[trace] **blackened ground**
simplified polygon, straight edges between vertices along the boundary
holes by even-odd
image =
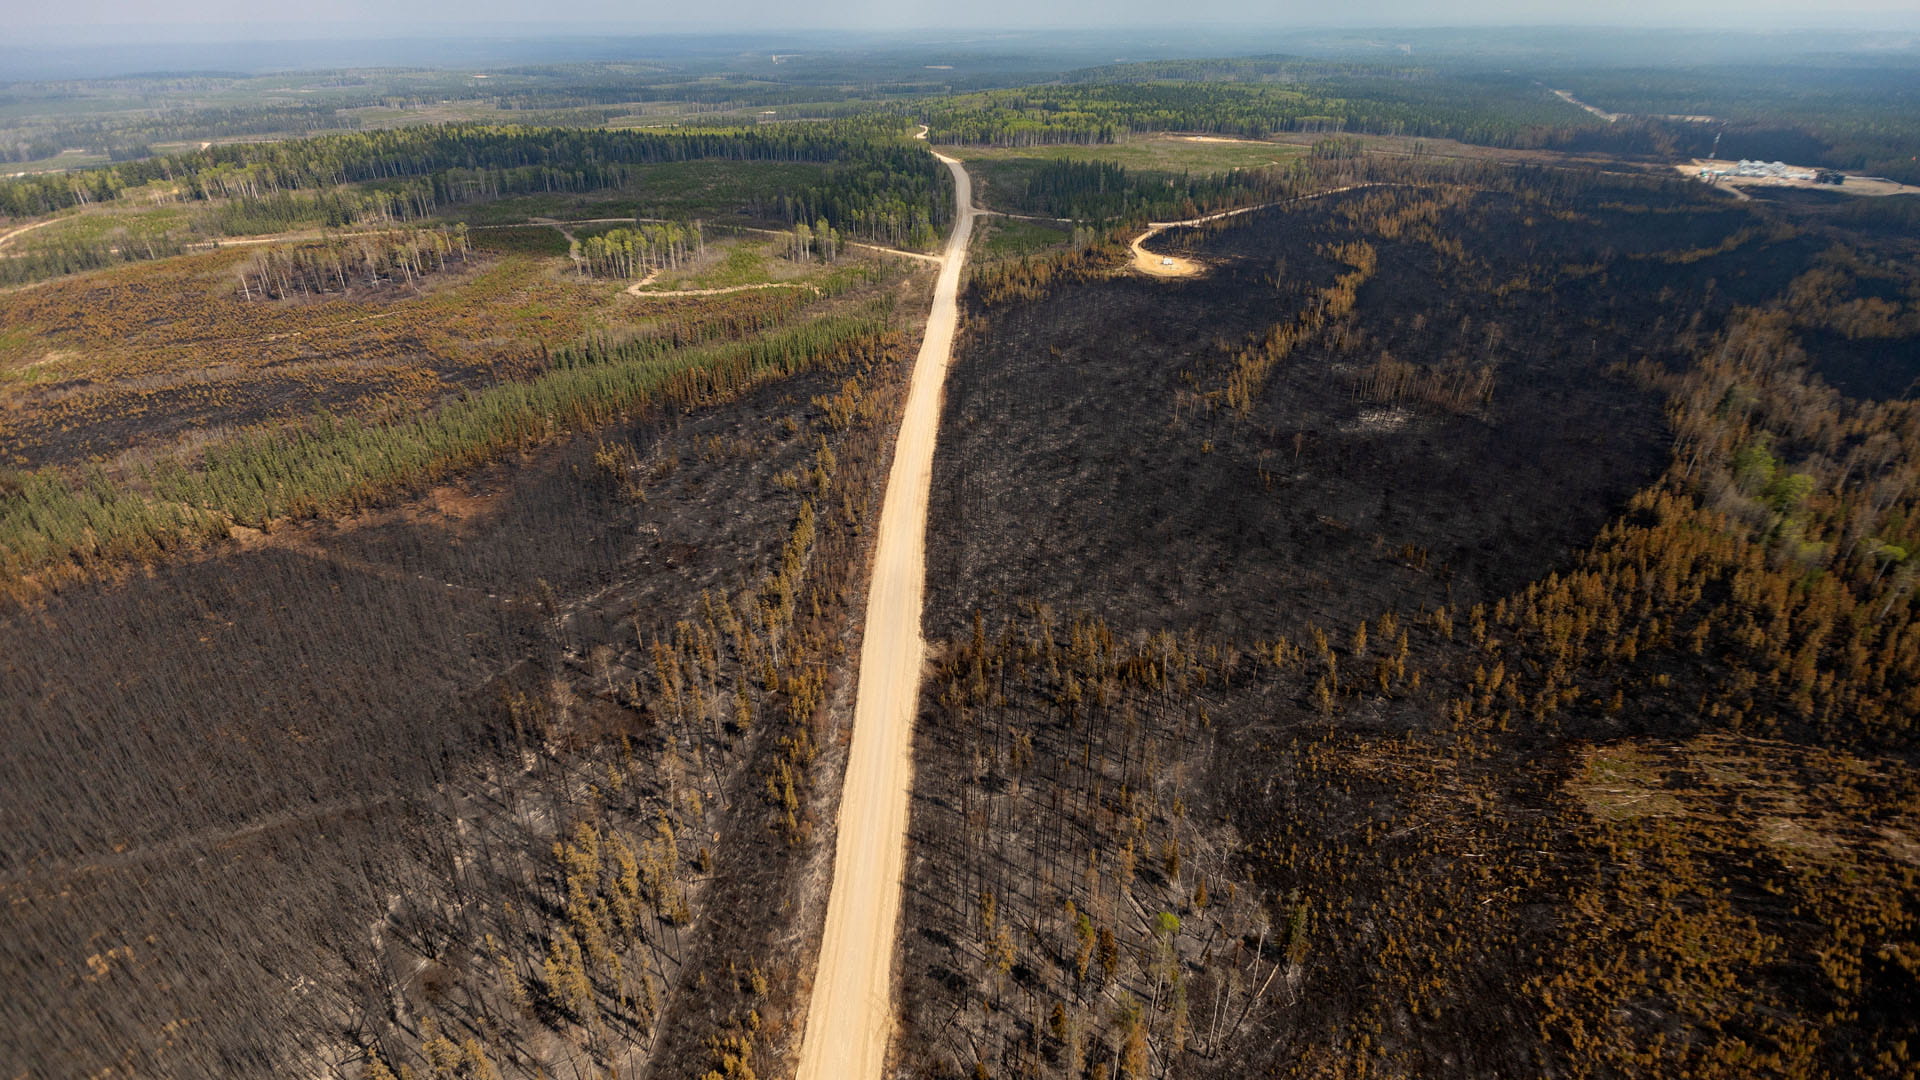
[[[1920,339],[1909,337],[1851,340],[1828,330],[1804,330],[1799,336],[1815,371],[1836,389],[1852,397],[1879,400],[1902,400],[1920,396]]]
[[[1715,714],[1757,684],[1739,643],[1787,639],[1701,616],[1727,579],[1702,575],[1684,603],[1581,608],[1592,625],[1624,627],[1572,677],[1520,612],[1609,547],[1673,551],[1676,582],[1695,520],[1661,533],[1645,499],[1619,508],[1668,458],[1660,402],[1614,372],[1676,373],[1711,348],[1736,305],[1770,304],[1828,250],[1828,239],[1690,190],[1604,190],[1565,192],[1356,194],[1247,217],[1211,235],[1166,238],[1215,264],[1210,278],[1057,285],[1046,298],[979,310],[953,379],[936,473],[929,629],[935,663],[917,731],[899,1073],[917,1078],[1157,1075],[1185,1077],[1791,1075],[1911,1075],[1915,982],[1885,963],[1913,926],[1914,856],[1882,847],[1865,821],[1908,821],[1915,803],[1908,755],[1851,754],[1715,727]],[[1379,268],[1359,291],[1352,325],[1313,336],[1274,369],[1242,418],[1218,396],[1240,340],[1293,314],[1347,269],[1329,244],[1370,243]],[[1491,401],[1376,392],[1382,354],[1440,372],[1494,369]],[[1516,677],[1559,703],[1493,708],[1489,679],[1517,704]],[[1658,558],[1604,586],[1638,593]],[[1676,618],[1726,636],[1688,646]],[[1865,710],[1834,710],[1841,747]]]
[[[1837,307],[1861,298],[1882,301],[1906,310],[1909,329],[1920,290],[1920,197],[1858,197],[1835,191],[1782,187],[1750,189],[1757,203],[1770,215],[1806,233],[1800,243],[1826,252],[1838,247],[1850,249],[1862,260],[1847,277],[1846,285],[1830,298]],[[1812,326],[1803,322],[1796,332],[1816,374],[1850,398],[1899,401],[1920,395],[1920,339],[1910,333],[1900,336],[1850,335],[1816,321]],[[1803,268],[1791,259],[1776,266],[1775,271],[1798,272]]]
[[[928,635],[959,634],[978,608],[997,613],[1029,599],[1066,611],[1125,611],[1145,627],[1215,629],[1243,640],[1280,633],[1307,621],[1419,603],[1477,602],[1540,576],[1587,540],[1663,464],[1666,438],[1658,400],[1606,370],[1651,348],[1657,316],[1601,320],[1583,305],[1582,285],[1489,298],[1422,244],[1374,239],[1380,270],[1359,292],[1357,330],[1344,344],[1320,335],[1282,362],[1245,418],[1191,400],[1217,381],[1228,349],[1295,313],[1301,287],[1320,289],[1346,268],[1315,254],[1316,244],[1368,238],[1339,226],[1332,199],[1299,211],[1261,213],[1209,240],[1200,254],[1221,263],[1211,276],[1178,281],[1126,279],[1061,286],[1045,298],[977,314],[952,376],[935,476]],[[1457,354],[1496,364],[1491,405],[1461,413],[1409,401],[1372,401],[1356,392],[1356,376],[1381,353],[1429,364]]]
[[[469,970],[469,944],[451,931],[507,898],[517,926],[552,902],[542,882],[531,897],[513,891],[545,860],[593,780],[605,785],[604,743],[650,761],[665,739],[632,700],[648,641],[698,617],[709,589],[723,604],[777,568],[804,490],[780,478],[813,465],[824,435],[848,462],[871,458],[873,438],[856,447],[821,425],[817,395],[834,393],[846,372],[804,375],[762,387],[718,408],[604,434],[639,466],[618,479],[596,464],[592,439],[545,452],[342,526],[316,522],[255,538],[249,548],[164,567],[122,583],[71,588],[38,610],[0,614],[0,699],[16,711],[0,726],[0,1058],[37,1076],[92,1075],[117,1064],[138,1076],[268,1075],[339,1063],[342,1045],[375,1041],[404,1052],[422,1038],[417,1021],[461,985],[461,1009],[497,1022],[499,1002],[470,989],[493,984],[492,972]],[[742,932],[730,917],[717,938],[698,918],[703,895],[792,913],[791,884],[761,848],[804,855],[760,823],[758,742],[691,782],[707,793],[708,831],[738,824],[750,852],[730,851],[718,832],[691,830],[727,881],[694,897],[694,921],[673,928],[667,975],[721,963]],[[551,1042],[508,1029],[486,1043],[502,1066],[555,1067]],[[663,1026],[661,1045],[695,1053],[708,1029],[689,1030],[720,995],[704,990],[698,1009]],[[545,950],[534,918],[525,937],[500,943],[537,956]],[[849,500],[875,485],[862,469],[844,468]],[[532,703],[546,727],[528,731],[517,718]],[[787,923],[765,919],[750,929],[770,939]],[[650,771],[627,785],[657,799]],[[756,938],[755,955],[770,966],[771,944]],[[598,739],[602,756],[567,753]],[[677,987],[663,991],[663,1010],[677,1006]],[[889,394],[890,362],[874,383]]]
[[[697,608],[700,593],[725,577],[751,581],[777,556],[800,494],[779,489],[772,476],[809,461],[810,446],[777,426],[780,415],[807,413],[811,396],[833,386],[832,375],[766,387],[732,407],[694,418],[667,417],[635,432],[640,452],[654,457],[645,506],[620,499],[594,472],[590,442],[490,471],[457,492],[460,508],[413,505],[345,525],[290,525],[250,550],[163,568],[118,586],[74,588],[38,612],[9,614],[0,625],[6,660],[0,671],[0,698],[24,708],[7,730],[6,765],[26,778],[67,772],[73,781],[48,797],[7,800],[8,869],[99,854],[115,843],[145,844],[278,805],[288,789],[323,793],[366,773],[361,751],[378,760],[406,759],[401,749],[483,710],[491,679],[522,661],[531,642],[544,642],[555,606],[635,574],[617,617]],[[138,740],[162,742],[184,789],[157,806],[149,789],[110,782],[115,770],[152,751]],[[265,769],[277,779],[212,798],[198,788]],[[62,823],[57,840],[10,818],[31,811]],[[78,777],[57,762],[102,761],[98,782],[84,765]],[[92,754],[70,753],[72,739],[94,746]]]

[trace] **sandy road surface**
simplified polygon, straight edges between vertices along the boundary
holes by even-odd
[[[928,497],[943,391],[957,320],[957,291],[974,218],[969,177],[960,161],[936,154],[954,176],[957,218],[946,246],[923,341],[916,360],[881,513],[861,651],[852,736],[839,813],[833,877],[819,964],[811,995],[798,1072],[798,1080],[877,1080],[882,1074],[893,1023],[891,975],[903,885],[911,778],[912,723],[917,709],[924,645],[921,635]]]
[[[50,218],[23,226],[15,228],[0,235],[0,246],[3,246],[14,238],[24,233],[61,219],[55,218]]]
[[[650,283],[652,274],[624,290],[627,295],[638,297],[676,297],[720,295],[739,292],[783,288],[796,288],[810,290],[816,293],[820,291],[818,287],[805,282],[769,282],[720,287],[673,290],[645,290],[644,286]]]
[[[1582,101],[1573,96],[1569,91],[1558,89],[1550,89],[1551,93],[1562,100],[1583,110],[1590,114],[1603,120],[1610,124],[1616,123],[1628,114],[1609,112]]]
[[[1133,266],[1136,270],[1154,276],[1170,277],[1195,275],[1205,268],[1201,263],[1176,256],[1163,256],[1147,251],[1143,245],[1154,236],[1170,228],[1192,226],[1256,211],[1280,204],[1269,203],[1215,213],[1183,221],[1149,222],[1146,230],[1133,240],[1130,246],[1133,257]]]
[[[1203,263],[1179,257],[1158,255],[1145,249],[1144,244],[1160,233],[1172,228],[1193,226],[1254,212],[1289,203],[1324,197],[1361,188],[1383,186],[1382,182],[1369,182],[1344,186],[1285,200],[1229,210],[1180,221],[1149,222],[1146,229],[1131,242],[1132,267],[1139,272],[1158,277],[1172,277],[1191,276],[1205,270]]]

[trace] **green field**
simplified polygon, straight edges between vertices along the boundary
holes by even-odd
[[[152,207],[127,207],[113,206],[93,207],[80,212],[71,212],[20,237],[13,243],[25,246],[64,242],[90,243],[102,240],[122,229],[131,237],[154,236],[190,226],[199,214],[200,208],[182,204]]]
[[[1042,223],[1002,217],[986,218],[980,243],[980,255],[987,259],[1012,258],[1035,253],[1067,243],[1072,237],[1067,228]]]
[[[109,161],[107,154],[70,149],[51,156],[31,161],[7,164],[2,175],[45,173],[105,164]]]
[[[647,291],[728,288],[793,279],[804,275],[805,267],[777,255],[786,245],[776,238],[753,235],[710,239],[705,253],[681,268],[662,271]]]

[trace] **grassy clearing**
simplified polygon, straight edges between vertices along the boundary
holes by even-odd
[[[181,204],[149,207],[95,207],[76,213],[71,213],[22,235],[7,247],[25,249],[33,246],[67,242],[90,243],[101,241],[122,230],[130,237],[157,236],[173,230],[189,228],[198,216],[195,209]]]
[[[36,344],[36,335],[24,328],[14,327],[0,327],[0,379],[19,377],[23,373],[5,364],[6,360],[32,355]]]
[[[797,262],[785,256],[791,242],[783,237],[768,235],[765,231],[735,232],[708,229],[705,250],[677,267],[660,269],[639,295],[687,290],[730,289],[778,283],[808,283],[832,292],[841,291],[849,274],[861,277],[881,256],[858,247],[844,247],[835,263]],[[611,233],[623,226],[593,225],[571,229],[578,240]]]
[[[70,358],[55,354],[50,354],[41,359],[25,364],[0,368],[0,385],[24,389],[54,383],[67,376],[63,364]],[[26,347],[17,343],[17,335],[0,334],[0,355]]]
[[[795,276],[802,268],[789,262],[785,267],[777,266],[773,254],[773,240],[754,237],[740,237],[720,242],[710,247],[706,258],[690,268],[663,273],[656,283],[661,289],[689,289],[722,288],[764,283]]]
[[[1071,239],[1071,232],[1065,228],[1044,223],[1007,218],[989,218],[981,243],[981,254],[988,259],[1011,258],[1037,253],[1068,243]]]
[[[809,286],[820,295],[838,295],[864,281],[875,279],[900,270],[896,260],[892,272],[881,268],[888,258],[869,254],[844,255],[835,263],[796,263],[768,253],[755,259],[750,249],[734,249],[723,262],[712,270],[685,278],[676,284],[665,279],[639,294],[674,289],[724,289],[780,283]],[[801,291],[800,296],[816,295],[811,291]]]
[[[709,239],[705,253],[682,267],[663,271],[643,292],[729,288],[815,278],[823,266],[796,263],[779,255],[778,250],[785,245],[783,241],[765,236],[748,234]]]
[[[69,149],[52,156],[33,161],[9,164],[0,175],[27,174],[62,171],[107,163],[109,159],[107,154],[73,149]]]

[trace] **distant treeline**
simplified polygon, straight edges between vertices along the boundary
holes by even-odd
[[[1765,157],[1919,181],[1920,115],[1912,71],[1904,68],[1683,72],[1652,70],[1589,73],[1565,79],[1600,107],[1630,114],[1610,123],[1556,97],[1542,82],[1527,74],[1329,63],[1277,57],[1228,60],[1189,60],[1105,66],[1072,73],[1060,84],[966,95],[927,105],[920,113],[938,141],[1016,146],[1055,143],[1109,143],[1153,131],[1193,131],[1256,138],[1283,132],[1342,132],[1446,138],[1495,147],[1582,150],[1682,159],[1717,152],[1724,157]],[[1712,116],[1714,122],[1688,121],[1685,116]]]
[[[1292,197],[1310,190],[1311,179],[1305,165],[1297,158],[1284,165],[1212,175],[1181,174],[1171,177],[1143,174],[1110,162],[1061,160],[1041,164],[1028,179],[1018,205],[1035,214],[1100,223],[1153,219],[1180,219],[1203,213]]]
[[[932,192],[944,171],[923,152],[898,139],[897,121],[887,119],[753,130],[659,133],[461,124],[333,135],[271,143],[233,144],[50,176],[15,178],[0,184],[0,212],[14,217],[44,214],[77,205],[114,200],[133,188],[151,196],[196,199],[272,196],[283,192],[323,190],[372,181],[425,180],[425,193],[438,202],[457,202],[467,192],[580,191],[619,185],[626,177],[626,166],[707,159],[843,162],[890,176],[919,177]]]
[[[1105,143],[1146,132],[1179,130],[1258,138],[1281,132],[1357,132],[1449,138],[1493,146],[1538,147],[1602,141],[1632,152],[1658,149],[1651,133],[1607,125],[1517,76],[1452,77],[1414,71],[1395,77],[1321,77],[1310,83],[1292,80],[1293,66],[1277,66],[1258,82],[1180,81],[1196,64],[1126,65],[1142,81],[1090,82],[980,93],[928,105],[923,114],[938,140],[1011,146],[1074,142]]]
[[[930,104],[920,111],[937,141],[1015,146],[1054,143],[1106,143],[1153,131],[1197,131],[1256,138],[1283,132],[1346,132],[1443,138],[1496,147],[1599,151],[1673,158],[1709,156],[1777,159],[1920,182],[1920,86],[1911,67],[1880,65],[1778,68],[1629,69],[1553,75],[1312,61],[1285,57],[1187,60],[1111,65],[1070,73],[1060,84],[972,94]],[[1610,123],[1556,97],[1541,78],[1569,87],[1595,106],[1627,115]]]
[[[20,163],[50,158],[72,147],[104,153],[117,162],[151,155],[151,144],[268,135],[294,135],[355,126],[353,121],[342,117],[334,104],[278,103],[269,105],[164,110],[132,120],[123,117],[70,119],[18,128],[11,139],[0,141],[0,163]]]
[[[1913,65],[1875,61],[1835,62],[1822,65],[1719,66],[1685,69],[1635,68],[1574,73],[1564,79],[1567,88],[1598,107],[1639,117],[1684,116],[1713,117],[1711,122],[1669,122],[1687,156],[1781,160],[1920,184],[1920,73]]]
[[[758,193],[751,215],[790,224],[825,220],[842,234],[896,246],[931,247],[951,217],[951,177],[924,149],[899,140],[899,119],[870,119],[793,128],[665,134],[465,125],[325,136],[282,143],[237,145],[83,171],[0,182],[0,209],[13,216],[38,214],[82,204],[133,198],[198,202],[204,206],[184,233],[118,230],[95,238],[43,241],[25,236],[0,263],[0,286],[178,253],[195,240],[279,232],[299,228],[380,228],[435,217],[456,206],[519,195],[608,190],[634,185],[649,166],[701,160],[817,162],[818,182]]]

